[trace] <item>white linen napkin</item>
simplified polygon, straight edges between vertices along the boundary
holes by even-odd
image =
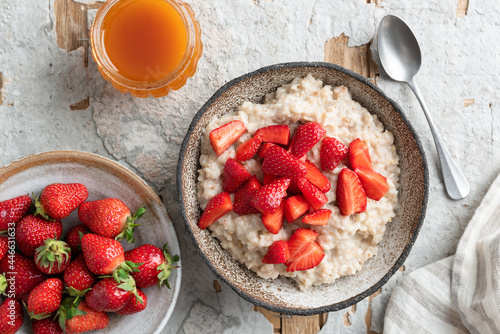
[[[469,223],[458,245],[456,254],[421,268],[407,275],[395,288],[388,304],[384,320],[384,333],[476,333],[487,334],[500,333],[500,175],[494,182]]]

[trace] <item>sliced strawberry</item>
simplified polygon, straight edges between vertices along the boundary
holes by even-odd
[[[303,223],[313,225],[327,225],[330,217],[332,213],[332,211],[327,209],[319,209],[310,213],[303,217],[302,222]]]
[[[317,266],[323,259],[325,255],[321,246],[317,243],[313,241],[309,247],[295,259],[292,263],[287,266],[287,272],[306,270],[311,269]]]
[[[321,169],[333,171],[347,156],[348,152],[348,147],[338,140],[338,139],[330,137],[325,137],[322,142],[320,151],[320,155]]]
[[[253,137],[243,143],[240,144],[236,149],[236,159],[240,161],[245,161],[251,159],[257,152],[262,142],[262,138],[263,138],[262,134],[258,133],[256,133]]]
[[[270,174],[288,177],[290,178],[297,177],[304,177],[306,174],[306,169],[303,163],[302,163],[281,147],[276,145],[269,148],[265,156],[262,166],[262,171],[267,174]]]
[[[272,143],[269,143],[263,142],[258,151],[257,154],[259,157],[264,158],[268,150],[271,146],[276,145]]]
[[[284,213],[287,221],[291,223],[304,214],[308,211],[310,207],[309,203],[303,195],[297,195],[288,198],[285,203]]]
[[[285,204],[283,201],[281,204],[275,212],[271,214],[262,214],[262,222],[263,224],[269,232],[273,234],[277,234],[281,229],[283,225],[284,213],[284,208]]]
[[[222,176],[222,184],[224,192],[232,193],[236,192],[242,184],[243,185],[252,176],[244,166],[239,162],[234,159],[230,158],[226,161]]]
[[[374,171],[361,168],[356,168],[355,172],[360,180],[367,197],[374,200],[378,201],[388,192],[389,188],[386,178],[382,175]]]
[[[290,137],[290,129],[288,125],[272,125],[267,127],[261,128],[256,131],[256,134],[263,134],[263,142],[267,142],[284,145],[288,145]]]
[[[347,168],[343,168],[339,174],[338,177],[336,192],[336,200],[342,215],[346,216],[351,214],[363,212],[366,210],[367,202],[366,194],[358,177],[354,172]]]
[[[260,189],[261,185],[256,176],[254,174],[250,179],[245,182],[236,192],[234,198],[234,202],[237,202],[243,195],[252,190]]]
[[[233,207],[229,193],[225,192],[222,192],[213,197],[208,203],[205,209],[200,218],[199,222],[199,226],[201,229],[205,229],[233,209]]]
[[[330,182],[326,176],[322,174],[320,170],[311,162],[307,160],[305,161],[306,171],[306,179],[309,181],[323,192],[328,192],[331,188]]]
[[[279,178],[278,176],[270,174],[264,174],[263,181],[263,185],[266,185],[271,183],[278,178]]]
[[[274,264],[285,263],[288,259],[290,255],[288,247],[288,243],[284,240],[279,240],[270,245],[266,254],[262,260],[262,263],[270,264]]]
[[[311,205],[314,210],[321,208],[324,204],[328,202],[328,199],[326,195],[314,185],[305,178],[299,178],[297,181],[298,186],[304,196]]]
[[[326,132],[318,123],[314,122],[310,122],[300,126],[296,131],[294,135],[294,141],[291,152],[293,156],[297,157],[301,157],[305,155],[326,133]]]
[[[302,193],[301,192],[297,184],[297,182],[298,178],[293,178],[292,177],[291,182],[287,191],[287,193],[294,195],[298,195]]]
[[[209,135],[210,142],[217,156],[219,156],[225,151],[244,133],[246,129],[244,123],[238,120],[235,120],[224,125],[211,131]]]
[[[251,200],[251,205],[257,209],[262,213],[267,214],[271,214],[275,212],[279,207],[283,199],[286,195],[286,191],[290,183],[290,178],[279,178],[271,183],[263,186],[259,189],[255,193]]]
[[[239,215],[243,215],[259,213],[259,211],[250,204],[252,199],[254,195],[257,191],[261,187],[259,182],[259,186],[257,188],[248,190],[243,194],[239,196],[238,200],[236,200],[236,195],[233,207],[233,211]]]
[[[358,138],[349,144],[348,155],[348,160],[349,164],[353,170],[357,168],[362,168],[366,169],[371,170],[373,169],[368,147],[363,141]]]
[[[285,264],[288,266],[289,265],[314,242],[318,234],[318,233],[310,229],[303,228],[299,228],[292,234],[288,241],[288,245],[290,253],[290,257]]]

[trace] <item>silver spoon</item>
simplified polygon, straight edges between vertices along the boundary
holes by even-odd
[[[421,65],[421,54],[418,42],[415,36],[408,25],[401,19],[396,16],[390,15],[386,15],[381,22],[378,31],[378,50],[381,63],[385,71],[392,79],[402,82],[406,82],[413,91],[420,103],[429,124],[437,150],[443,175],[445,186],[448,194],[452,199],[457,200],[463,199],[469,194],[470,188],[469,184],[466,179],[453,160],[444,145],[440,137],[419,89],[414,79]]]

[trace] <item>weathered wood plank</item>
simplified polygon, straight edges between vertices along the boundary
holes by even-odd
[[[469,3],[469,0],[458,0],[456,16],[459,17],[463,17],[467,15]]]

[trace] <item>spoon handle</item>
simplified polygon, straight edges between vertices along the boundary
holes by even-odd
[[[448,195],[455,200],[459,200],[464,198],[469,194],[470,188],[468,181],[455,163],[451,156],[444,145],[429,112],[422,95],[415,81],[413,79],[407,82],[408,84],[415,94],[420,103],[429,124],[437,150],[443,175],[445,185]]]

